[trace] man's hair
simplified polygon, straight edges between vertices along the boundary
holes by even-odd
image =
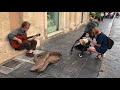
[[[30,23],[26,21],[25,21],[21,24],[21,28],[22,28],[28,25],[30,26]]]

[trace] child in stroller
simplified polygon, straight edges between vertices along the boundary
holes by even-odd
[[[82,57],[85,50],[86,52],[88,47],[89,49],[90,43],[91,37],[90,39],[89,34],[86,34],[86,36],[82,38],[78,41],[74,47],[76,49],[81,51],[81,54],[80,52],[79,57]]]

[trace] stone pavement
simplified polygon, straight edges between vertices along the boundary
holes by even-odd
[[[23,55],[19,55],[13,59],[15,59],[16,60],[12,62],[21,63],[15,68],[8,68],[4,67],[1,63],[0,68],[0,78],[97,78],[101,64],[101,60],[99,60],[95,59],[95,54],[90,55],[88,52],[85,52],[83,56],[83,58],[81,58],[78,56],[79,52],[80,51],[74,50],[72,55],[70,57],[69,53],[71,48],[75,41],[76,40],[82,35],[85,28],[85,26],[83,26],[77,30],[60,35],[57,36],[51,39],[46,42],[39,48],[40,52],[43,51],[55,51],[60,52],[63,56],[63,60],[59,61],[58,63],[49,65],[44,72],[40,73],[32,72],[29,71],[33,64],[33,63],[32,59],[28,58]],[[100,22],[100,27],[103,31],[107,33],[109,31],[110,25],[112,21],[111,19],[106,19],[102,22]],[[17,62],[17,61],[21,61],[22,62]]]
[[[113,23],[113,27],[112,25],[110,36],[114,41],[115,43],[112,49],[107,52],[104,59],[103,60],[101,67],[102,72],[99,73],[99,78],[120,78],[120,48],[119,50],[120,46],[120,18],[115,18],[114,22]]]

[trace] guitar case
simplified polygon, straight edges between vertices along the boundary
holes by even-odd
[[[34,59],[35,64],[33,66],[30,70],[30,71],[34,71],[41,72],[45,70],[49,64],[53,64],[56,63],[62,59],[62,54],[58,52],[46,52],[39,54],[35,55],[33,61]]]

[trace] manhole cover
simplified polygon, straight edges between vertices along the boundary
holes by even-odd
[[[3,66],[11,68],[13,68],[22,63],[22,62],[14,60],[11,60],[7,62],[2,65]]]

